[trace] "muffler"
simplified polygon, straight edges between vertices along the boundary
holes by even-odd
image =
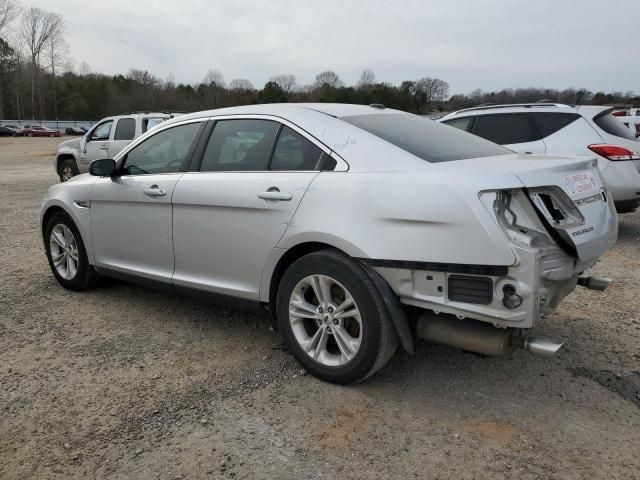
[[[578,285],[592,290],[603,291],[607,289],[611,282],[611,279],[602,277],[588,276],[590,277],[580,276],[577,283]]]
[[[445,314],[435,314],[427,310],[418,320],[416,330],[418,338],[452,346],[469,351],[491,356],[503,356],[511,354],[517,347],[522,348],[537,356],[552,357],[563,345],[546,339],[522,337],[520,329],[501,329],[480,321],[467,319],[459,319],[453,315]]]

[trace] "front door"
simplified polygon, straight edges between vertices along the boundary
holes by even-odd
[[[317,171],[322,151],[299,133],[274,121],[254,119],[218,120],[208,142],[199,172],[186,173],[179,181],[174,194],[174,248],[176,264],[173,282],[177,287],[189,287],[251,300],[258,300],[260,279],[267,257],[283,235]]]
[[[97,268],[111,269],[121,273],[137,275],[153,280],[170,283],[174,265],[172,231],[172,198],[176,184],[182,175],[183,167],[188,160],[192,145],[200,127],[200,122],[193,122],[168,128],[160,131],[126,153],[119,165],[121,175],[113,178],[99,178],[93,186],[91,197],[91,224],[92,240]]]

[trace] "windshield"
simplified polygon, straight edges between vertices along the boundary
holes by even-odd
[[[598,115],[592,120],[603,130],[608,133],[615,136],[627,139],[635,140],[635,136],[631,130],[623,124],[623,122],[609,113],[611,111],[606,111]]]
[[[397,114],[373,114],[342,117],[342,120],[370,133],[422,159],[432,163],[509,154],[510,150],[471,134],[462,131],[457,128],[441,124],[425,118],[410,114],[399,113]]]

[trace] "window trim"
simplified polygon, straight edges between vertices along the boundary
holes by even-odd
[[[151,175],[172,175],[181,174],[188,171],[188,167],[191,163],[196,147],[199,143],[203,132],[207,124],[207,117],[193,119],[168,125],[157,131],[155,131],[150,135],[145,134],[137,138],[121,151],[115,158],[117,171],[122,172],[129,152],[146,141],[169,129],[194,123],[200,123],[200,126],[195,135],[183,162],[180,168],[177,172],[149,173],[145,173],[130,175],[122,173],[121,177],[137,177]]]
[[[201,135],[198,147],[192,160],[189,165],[187,172],[205,174],[228,173],[254,173],[258,172],[291,173],[320,172],[324,166],[323,162],[318,162],[315,170],[269,170],[274,149],[282,126],[287,126],[305,138],[325,153],[326,157],[333,157],[337,163],[336,167],[330,171],[339,172],[344,172],[349,170],[349,164],[339,155],[315,137],[302,128],[287,119],[275,115],[263,114],[223,114],[208,117],[207,127],[205,132]],[[217,122],[227,120],[240,120],[238,119],[255,120],[268,120],[278,122],[279,126],[270,154],[266,169],[250,171],[243,170],[239,171],[200,171],[206,147]]]

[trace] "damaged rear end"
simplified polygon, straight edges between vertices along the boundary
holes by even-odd
[[[596,290],[604,290],[609,283],[608,279],[582,276],[617,239],[617,214],[595,161],[540,159],[529,156],[525,159],[480,159],[473,166],[485,170],[510,171],[523,183],[521,188],[486,190],[479,192],[480,201],[493,216],[516,257],[516,262],[501,276],[484,277],[476,275],[450,276],[447,280],[447,298],[442,307],[426,311],[416,324],[418,337],[489,355],[504,355],[520,347],[542,356],[552,356],[563,344],[534,337],[532,332],[542,319],[552,313],[561,301],[579,285]]]

